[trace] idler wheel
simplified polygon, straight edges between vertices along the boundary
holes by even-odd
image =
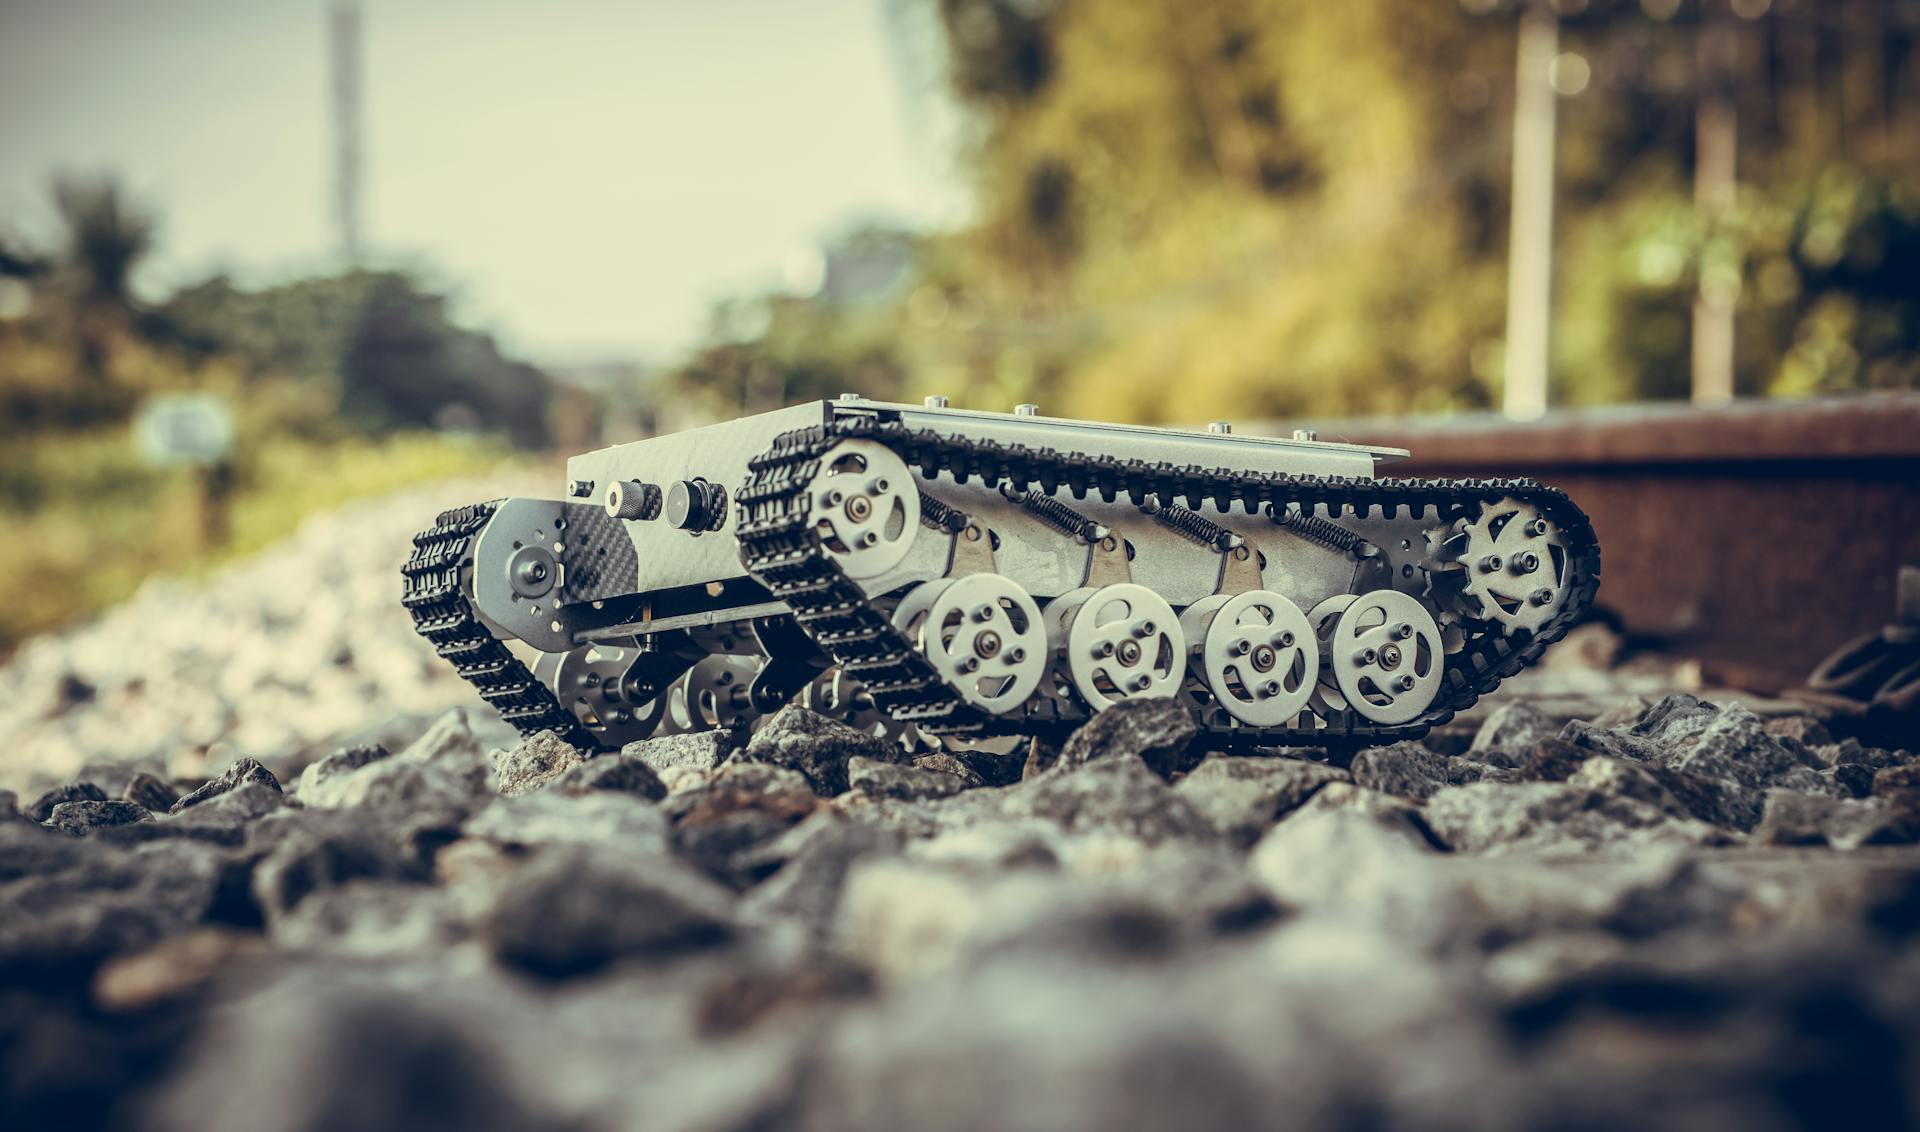
[[[1358,596],[1339,614],[1324,642],[1325,661],[1347,706],[1374,723],[1396,724],[1409,722],[1426,710],[1438,694],[1446,661],[1437,624],[1424,605],[1411,596],[1394,590],[1377,590]]]
[[[1096,589],[1064,614],[1066,625],[1064,650],[1067,670],[1074,688],[1094,711],[1101,711],[1126,698],[1170,698],[1178,692],[1186,670],[1185,635],[1171,606],[1155,592],[1137,583],[1117,583]]]
[[[1180,620],[1192,651],[1191,667],[1215,700],[1232,718],[1251,727],[1274,727],[1288,725],[1300,714],[1313,694],[1320,671],[1320,649],[1308,618],[1292,601],[1273,591],[1256,590],[1233,595],[1214,595],[1190,606]]]
[[[895,618],[899,626],[901,611],[908,612],[912,628],[901,625],[914,638],[927,660],[964,701],[990,714],[1003,715],[1020,709],[1039,687],[1048,665],[1047,637],[1038,606],[1023,587],[1002,575],[981,573],[921,585],[908,594]],[[934,590],[924,604],[917,599],[928,590]]]

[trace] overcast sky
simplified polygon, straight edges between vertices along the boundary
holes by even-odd
[[[938,104],[904,97],[881,0],[542,0],[363,0],[366,120],[365,238],[382,260],[428,265],[459,290],[462,314],[539,361],[568,362],[669,354],[698,338],[711,298],[777,280],[792,254],[863,215],[951,222],[965,206],[940,138],[949,129]],[[0,0],[0,225],[41,236],[49,219],[47,185],[54,170],[114,171],[163,217],[159,253],[145,283],[159,288],[221,268],[257,282],[333,267],[326,0]]]

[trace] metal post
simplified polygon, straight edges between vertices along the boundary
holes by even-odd
[[[1558,20],[1548,3],[1534,2],[1522,7],[1519,23],[1513,131],[1512,188],[1507,325],[1503,409],[1508,418],[1536,418],[1545,412],[1550,355],[1553,216],[1555,181],[1556,94],[1551,85],[1550,68],[1558,49]]]
[[[1734,205],[1737,179],[1737,115],[1734,97],[1735,32],[1720,4],[1702,16],[1696,40],[1698,97],[1696,106],[1695,195],[1696,207],[1711,224]],[[1703,406],[1729,403],[1734,397],[1735,342],[1734,307],[1737,295],[1707,279],[1704,272],[1693,303],[1692,346],[1692,401]]]
[[[361,219],[360,202],[362,173],[361,20],[357,0],[336,0],[330,12],[330,51],[334,147],[334,207],[340,254],[349,267],[359,263],[361,250]]]

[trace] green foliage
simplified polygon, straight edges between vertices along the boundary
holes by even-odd
[[[940,391],[992,406],[1030,399],[1070,414],[1148,420],[1452,411],[1494,404],[1502,381],[1515,25],[1512,5],[1431,0],[899,0],[934,4],[945,36],[948,85],[969,123],[962,159],[977,196],[973,223],[918,243],[918,278],[883,301],[849,305],[831,295],[762,299],[771,317],[743,334],[736,319],[678,379],[727,407],[764,408],[756,387],[795,397],[855,388],[874,396]],[[1692,201],[1694,24],[1652,18],[1635,4],[1567,6],[1561,47],[1593,60],[1594,84],[1561,104],[1554,400],[1565,405],[1687,395],[1693,302],[1702,289],[1736,298],[1740,392],[1778,396],[1919,383],[1913,197],[1920,189],[1919,109],[1890,74],[1879,107],[1774,61],[1746,110],[1739,205],[1710,223]],[[1749,58],[1773,59],[1803,24],[1744,23]]]
[[[307,515],[410,482],[497,469],[509,455],[497,444],[415,434],[321,442],[256,434],[239,452],[225,539],[210,545],[201,534],[207,521],[194,471],[159,471],[140,463],[123,427],[19,438],[0,447],[0,521],[10,533],[0,552],[0,586],[21,598],[0,606],[0,656],[17,642],[128,598],[153,573],[201,573],[230,558],[257,550],[290,533]]]
[[[549,441],[544,410],[552,394],[552,383],[538,368],[503,357],[490,337],[456,326],[448,316],[445,299],[398,272],[360,270],[249,292],[221,276],[181,290],[159,312],[192,355],[233,357],[254,373],[284,373],[326,383],[337,390],[341,411],[355,431],[371,432],[459,423],[469,428],[503,432],[522,447],[538,447]]]
[[[11,534],[0,546],[0,585],[24,597],[0,611],[0,655],[18,641],[127,597],[151,572],[194,572],[282,537],[312,512],[410,482],[495,467],[509,456],[506,444],[544,445],[551,381],[535,368],[503,357],[489,337],[454,325],[443,298],[400,273],[358,271],[261,290],[242,290],[225,279],[208,280],[151,307],[135,299],[128,280],[152,242],[154,221],[107,179],[57,181],[54,194],[64,236],[46,252],[12,242],[0,249],[0,283],[31,298],[23,317],[0,313],[0,521]],[[154,469],[139,460],[131,435],[131,416],[148,397],[182,391],[218,394],[234,409],[235,445],[225,465],[205,471]]]

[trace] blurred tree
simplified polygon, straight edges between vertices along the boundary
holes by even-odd
[[[550,439],[545,412],[553,390],[551,379],[536,367],[504,357],[491,337],[456,325],[449,316],[446,297],[427,290],[405,273],[359,270],[250,291],[221,276],[180,290],[163,309],[182,340],[197,357],[231,356],[259,374],[285,373],[334,389],[347,422],[359,430],[452,426],[503,433],[523,448],[542,446]]]
[[[79,351],[80,374],[96,383],[106,381],[113,340],[130,332],[138,312],[131,279],[137,263],[152,249],[155,225],[152,215],[130,199],[115,178],[103,176],[62,175],[54,180],[53,199],[61,227],[61,242],[57,264],[56,285],[64,291]]]
[[[1433,411],[1493,405],[1502,379],[1516,5],[1530,0],[1167,0],[893,0],[930,7],[944,33],[946,81],[968,124],[961,159],[976,189],[975,221],[960,231],[918,242],[914,278],[894,296],[850,313],[820,294],[755,301],[763,325],[729,329],[681,376],[714,385],[727,406],[756,404],[748,388],[780,388],[791,398],[848,387],[943,392],[988,404],[1034,399],[1065,412],[1147,419]],[[1554,402],[1687,396],[1691,371],[1691,307],[1703,289],[1735,300],[1739,392],[1778,393],[1915,384],[1919,298],[1908,244],[1920,182],[1920,16],[1875,1],[1585,0],[1554,5],[1562,14]],[[1692,199],[1700,21],[1733,21],[1742,182],[1733,209],[1707,217]]]

